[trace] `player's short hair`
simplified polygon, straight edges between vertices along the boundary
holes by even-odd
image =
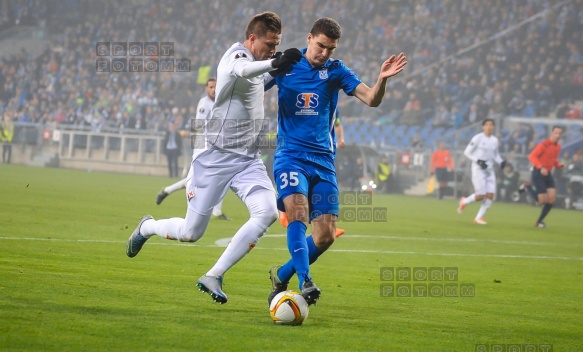
[[[212,82],[216,82],[216,78],[212,77],[208,79],[206,83],[206,85],[207,87],[209,83]]]
[[[248,39],[252,33],[259,37],[265,37],[269,31],[277,34],[281,34],[282,25],[281,20],[278,15],[272,12],[264,12],[254,16],[249,23],[246,30],[246,39]]]
[[[341,26],[333,19],[324,17],[315,21],[311,30],[310,31],[311,36],[316,36],[320,34],[324,34],[326,36],[331,39],[338,40],[340,39],[342,32]]]
[[[495,121],[493,119],[489,118],[485,119],[482,123],[482,127],[483,126],[488,122],[492,122],[493,125],[495,125]]]
[[[560,131],[564,131],[563,127],[558,125],[554,125],[553,127],[552,125],[551,131],[553,131],[557,128],[562,130]]]

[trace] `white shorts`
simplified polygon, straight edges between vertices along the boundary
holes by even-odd
[[[472,165],[472,181],[474,189],[476,195],[484,195],[488,193],[496,194],[496,178],[495,173],[493,169],[489,168],[485,170],[481,169],[478,165]]]
[[[222,200],[229,188],[244,202],[246,197],[255,190],[259,188],[272,191],[275,198],[275,191],[272,183],[268,176],[265,166],[259,158],[253,158],[213,147],[202,152],[194,157],[186,184],[186,195],[189,209],[201,215],[207,215],[211,213],[213,208]]]

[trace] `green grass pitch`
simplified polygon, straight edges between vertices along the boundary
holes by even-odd
[[[533,228],[539,209],[531,206],[495,203],[486,216],[489,226],[471,224],[479,205],[469,205],[463,215],[456,215],[457,201],[374,194],[373,206],[388,208],[388,221],[339,223],[347,231],[312,268],[312,276],[323,292],[319,304],[311,309],[307,322],[301,327],[276,326],[270,320],[266,299],[270,289],[268,269],[288,259],[283,227],[276,222],[252,252],[226,274],[224,289],[230,301],[221,307],[195,289],[195,280],[209,269],[224,250],[214,242],[231,236],[248,217],[243,204],[230,192],[222,208],[234,221],[212,220],[205,236],[194,245],[153,238],[133,260],[125,256],[125,242],[143,214],[151,213],[156,219],[185,215],[184,195],[174,194],[157,207],[154,195],[171,180],[165,178],[0,165],[0,350],[5,351],[283,351],[288,350],[489,351],[497,344],[552,344],[554,351],[583,351],[583,214],[575,211],[553,210],[547,219],[548,229]],[[473,284],[473,297],[386,297],[385,285],[427,283],[412,281],[382,280],[381,272],[390,268],[457,268],[457,284]]]

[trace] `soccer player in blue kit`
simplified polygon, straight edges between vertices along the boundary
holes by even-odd
[[[302,50],[303,56],[298,63],[283,71],[277,71],[274,78],[266,74],[266,89],[278,85],[278,133],[273,169],[278,195],[277,202],[279,210],[287,213],[289,224],[287,228],[287,241],[291,259],[283,265],[270,268],[272,291],[268,298],[268,303],[280,292],[285,291],[292,276],[297,273],[301,294],[311,306],[320,296],[320,290],[312,280],[309,270],[312,263],[331,246],[335,238],[336,223],[339,212],[339,195],[334,164],[335,153],[334,114],[338,101],[338,94],[341,89],[348,95],[354,96],[367,105],[373,107],[378,107],[384,96],[388,78],[400,73],[407,63],[405,55],[401,53],[397,56],[393,55],[382,63],[376,83],[372,88],[361,82],[355,73],[340,61],[331,58],[341,36],[341,27],[334,19],[320,18],[314,24],[307,38],[308,46]],[[308,221],[312,224],[312,235],[306,237]]]

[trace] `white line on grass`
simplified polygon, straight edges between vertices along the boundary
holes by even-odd
[[[407,255],[441,256],[456,257],[477,257],[500,258],[525,259],[541,259],[560,260],[583,261],[583,257],[538,256],[524,255],[500,254],[475,254],[453,253],[431,253],[400,251],[374,250],[342,249],[331,249],[327,252],[348,253],[390,254]],[[127,243],[125,241],[105,240],[62,239],[56,238],[32,238],[10,237],[0,237],[0,240],[13,240],[36,241],[74,242],[81,243],[117,243],[115,244]],[[205,245],[188,243],[166,242],[150,242],[149,245],[176,246],[187,246],[206,247],[221,248],[215,244]],[[259,250],[267,250],[288,251],[288,248],[272,248],[254,247]]]
[[[450,238],[428,237],[415,237],[401,236],[369,235],[350,234],[342,236],[342,239],[360,238],[381,239],[389,239],[409,241],[427,241],[460,242],[482,242],[487,243],[510,244],[528,245],[547,246],[563,246],[571,248],[574,247],[581,247],[580,244],[569,243],[569,244],[545,242],[517,241],[499,240],[491,239],[459,238]],[[265,235],[262,237],[286,237],[286,234],[271,234],[269,235]]]

